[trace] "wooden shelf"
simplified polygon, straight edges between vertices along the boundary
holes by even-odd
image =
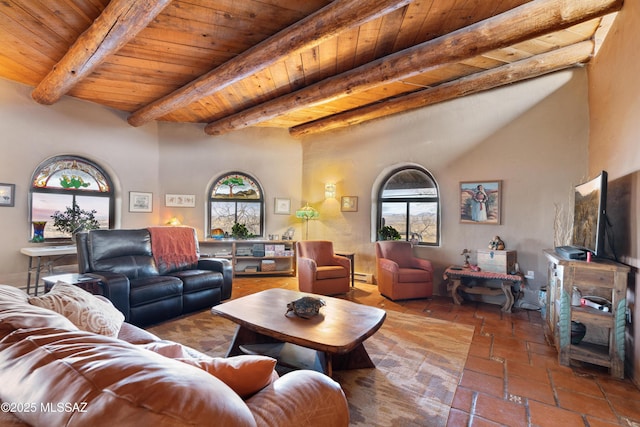
[[[557,254],[553,249],[547,249],[544,253],[548,261],[548,285],[546,298],[545,327],[555,339],[555,344],[558,351],[559,362],[564,365],[569,365],[572,359],[609,368],[611,375],[618,378],[624,378],[624,339],[627,279],[630,269],[625,265],[605,260],[590,262],[566,259]],[[570,306],[571,296],[574,287],[581,291],[582,295],[596,296],[611,301],[611,311],[607,312],[586,306]],[[579,322],[587,326],[587,336],[577,345],[571,344],[571,321]],[[590,331],[600,332],[600,335],[605,337],[603,343],[590,341],[589,336]]]
[[[585,362],[607,367],[611,368],[611,358],[609,354],[609,347],[584,341],[577,345],[571,345],[569,350],[571,359],[578,360]]]
[[[274,240],[252,239],[243,240],[229,239],[207,239],[199,242],[202,252],[210,253],[212,257],[230,259],[235,276],[283,275],[296,276],[296,263],[295,241],[287,240]],[[279,245],[284,246],[286,252],[292,255],[267,255],[263,256],[243,255],[238,255],[239,250],[242,252],[251,250],[256,244],[261,245]],[[276,266],[276,270],[260,271],[261,263],[266,260],[270,260],[275,262]],[[253,271],[245,271],[249,266],[256,269]],[[216,252],[224,252],[224,255],[216,255]]]

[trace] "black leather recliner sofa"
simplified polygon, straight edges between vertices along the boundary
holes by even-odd
[[[188,242],[196,252],[192,262],[180,264],[157,262],[154,256],[150,229],[93,230],[77,234],[76,238],[79,272],[89,274],[100,279],[103,293],[124,315],[127,322],[140,326],[152,324],[187,313],[211,307],[231,297],[233,271],[229,260],[213,258],[199,259],[199,248],[195,229],[191,228],[195,242]],[[175,227],[175,233],[166,226],[169,237],[181,231],[181,239],[185,238],[184,227]]]

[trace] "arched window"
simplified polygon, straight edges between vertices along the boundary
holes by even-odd
[[[71,237],[70,233],[61,232],[54,227],[51,216],[57,211],[63,212],[69,207],[76,206],[83,211],[95,211],[95,218],[99,224],[100,228],[112,228],[114,220],[114,192],[111,179],[98,165],[82,157],[67,155],[50,158],[39,165],[32,177],[30,193],[31,201],[31,221],[47,221],[44,231],[45,240]]]
[[[427,171],[421,168],[412,166],[397,169],[393,171],[385,178],[380,187],[378,195],[378,204],[377,231],[386,226],[394,227],[399,233],[402,240],[408,240],[423,245],[438,246],[440,241],[440,204],[438,187],[432,175]]]
[[[262,189],[255,178],[239,172],[231,172],[223,175],[216,179],[211,187],[210,198],[209,222],[211,230],[220,229],[228,235],[232,235],[232,227],[237,223],[246,226],[250,234],[259,237],[263,236],[264,222],[264,198]]]

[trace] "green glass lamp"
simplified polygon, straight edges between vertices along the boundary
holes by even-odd
[[[319,212],[308,204],[296,211],[296,217],[305,220],[306,224],[306,229],[305,240],[308,240],[308,226],[309,220],[316,219],[319,217]]]

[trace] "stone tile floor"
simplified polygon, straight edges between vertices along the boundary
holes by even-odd
[[[516,426],[569,427],[640,426],[640,390],[628,379],[622,381],[610,377],[605,369],[589,365],[568,367],[559,365],[555,348],[546,339],[540,312],[515,308],[513,313],[502,313],[498,305],[482,303],[466,303],[461,306],[454,306],[450,297],[435,297],[430,299],[393,302],[381,296],[375,285],[356,283],[356,288],[344,297],[364,304],[461,323],[470,324],[476,327],[468,358],[451,409],[447,426]],[[243,277],[234,279],[234,296],[273,287],[280,287],[297,290],[297,278],[253,278]]]

